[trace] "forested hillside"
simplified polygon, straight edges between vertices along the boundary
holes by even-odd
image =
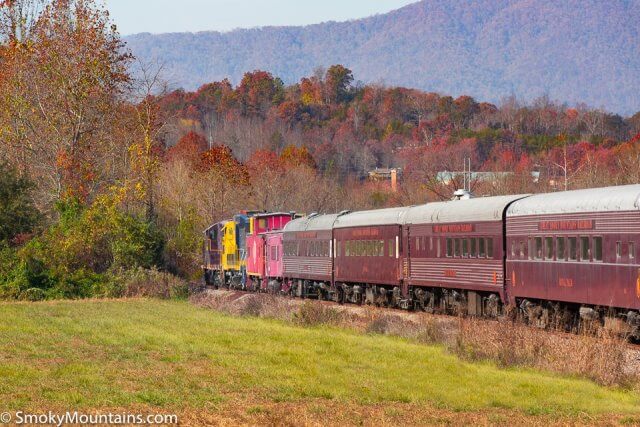
[[[353,70],[357,78],[365,82],[405,86],[457,96],[468,95],[494,103],[512,94],[528,102],[545,93],[552,99],[571,104],[584,103],[597,108],[602,107],[621,114],[632,114],[640,109],[640,40],[637,27],[640,20],[640,2],[636,0],[572,0],[559,2],[554,0],[482,0],[470,2],[463,0],[424,0],[387,14],[341,23],[332,22],[304,27],[273,27],[232,31],[227,33],[210,32],[163,34],[140,34],[127,37],[126,41],[135,55],[147,61],[154,59],[163,63],[172,84],[192,91],[206,82],[228,78],[235,84],[239,83],[244,72],[256,69],[267,70],[290,84],[312,74],[316,67],[340,63]]]

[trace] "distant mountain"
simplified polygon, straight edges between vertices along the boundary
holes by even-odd
[[[582,102],[627,115],[640,110],[640,0],[424,0],[385,14],[341,23],[331,22],[302,27],[268,27],[227,32],[172,33],[155,35],[144,33],[125,37],[130,48],[141,60],[161,60],[171,84],[192,90],[207,82],[228,78],[237,84],[246,70],[263,69],[281,77],[287,83],[296,82],[302,76],[311,74],[316,67],[340,63],[352,69],[356,78],[363,81],[411,87],[453,95],[468,94],[480,100],[495,102],[511,94],[528,101],[545,93],[552,99],[574,104]]]

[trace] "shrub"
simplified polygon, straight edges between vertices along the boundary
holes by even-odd
[[[130,270],[121,270],[115,273],[112,280],[118,281],[122,287],[122,296],[131,297],[152,297],[168,299],[186,299],[189,294],[189,290],[188,283],[182,279],[169,273],[160,271],[155,268],[147,269],[141,267]]]
[[[37,288],[30,288],[23,291],[19,294],[19,300],[28,301],[39,301],[44,300],[46,296],[44,290]]]
[[[301,305],[298,311],[294,314],[293,318],[295,323],[305,326],[324,325],[332,324],[335,325],[340,323],[344,317],[344,313],[326,305],[308,301]]]

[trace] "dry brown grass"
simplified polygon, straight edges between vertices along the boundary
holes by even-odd
[[[463,358],[471,360],[492,360],[503,366],[526,366],[566,374],[583,376],[603,385],[613,385],[628,386],[639,379],[627,370],[627,344],[625,338],[602,329],[581,333],[576,335],[538,329],[510,321],[490,321],[466,318],[459,320],[458,332],[452,351]]]
[[[212,410],[187,411],[179,414],[180,425],[253,426],[395,426],[401,425],[422,426],[514,426],[606,426],[635,425],[640,422],[640,418],[620,415],[592,416],[584,414],[569,417],[546,415],[531,415],[518,411],[495,408],[486,411],[460,412],[423,404],[419,405],[407,403],[379,404],[366,405],[332,400],[313,399],[296,402],[272,402],[256,400],[249,400],[245,397],[240,397],[221,404]]]

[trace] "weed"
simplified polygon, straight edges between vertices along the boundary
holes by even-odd
[[[326,325],[338,325],[344,317],[344,313],[330,307],[308,301],[301,305],[298,311],[293,315],[294,323],[305,326]]]

